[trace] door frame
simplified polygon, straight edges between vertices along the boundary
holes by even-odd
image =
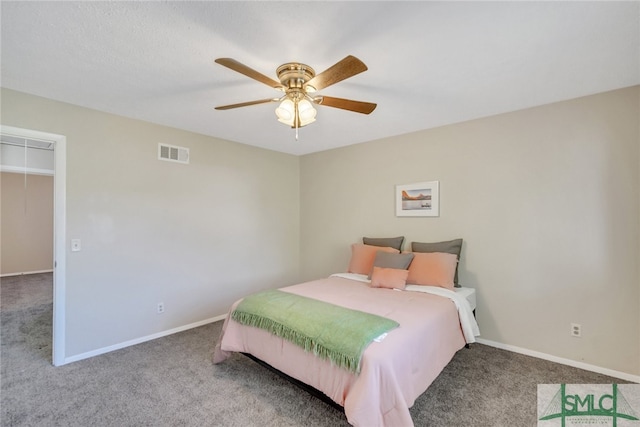
[[[66,327],[66,203],[66,136],[45,132],[9,126],[0,125],[0,133],[17,137],[54,142],[54,215],[53,282],[53,317],[52,340],[52,362],[54,366],[64,365],[66,361],[66,339],[65,335]]]

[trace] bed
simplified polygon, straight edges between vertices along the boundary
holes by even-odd
[[[320,391],[342,407],[349,423],[355,426],[413,426],[409,410],[416,398],[422,394],[449,362],[457,351],[474,341],[479,332],[466,293],[434,286],[409,285],[402,291],[384,288],[373,288],[367,274],[345,273],[296,285],[280,288],[281,291],[311,298],[355,310],[359,310],[395,320],[400,326],[392,330],[378,342],[372,342],[364,352],[359,373],[350,372],[260,328],[245,326],[228,316],[224,323],[221,336],[214,352],[214,363],[221,363],[233,352],[247,353],[291,377]],[[230,309],[231,314],[241,301],[237,301]]]

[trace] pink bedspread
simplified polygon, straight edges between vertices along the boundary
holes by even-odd
[[[369,284],[338,277],[330,277],[297,285],[286,287],[281,290],[313,298],[338,305],[379,315],[397,321],[401,326],[393,330],[380,342],[373,342],[364,352],[360,375],[355,375],[307,352],[295,345],[258,328],[244,326],[227,317],[213,357],[214,364],[222,362],[233,352],[245,352],[253,355],[292,377],[316,388],[344,407],[349,424],[364,427],[387,426],[414,426],[409,411],[416,398],[422,394],[450,361],[455,353],[465,345],[456,308],[453,302],[447,298],[424,293],[395,291],[381,288],[371,288]],[[231,313],[239,301],[231,307]]]

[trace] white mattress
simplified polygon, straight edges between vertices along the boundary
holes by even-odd
[[[469,303],[472,311],[476,309],[476,292],[474,288],[462,287],[458,288],[455,288],[456,293],[457,293],[465,297]]]

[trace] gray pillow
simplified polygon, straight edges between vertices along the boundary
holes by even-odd
[[[456,254],[459,263],[463,239],[453,239],[455,240],[430,243],[412,242],[412,252],[430,253],[437,252]],[[454,279],[454,283],[455,287],[461,287],[458,283],[458,266],[457,264]]]
[[[415,255],[411,253],[397,254],[380,251],[379,250],[376,254],[373,266],[376,267],[398,269],[405,270],[409,267]],[[371,271],[368,278],[371,279],[372,271]]]
[[[382,247],[391,247],[396,249],[402,251],[403,242],[404,240],[404,236],[398,236],[400,237],[384,238],[375,238],[363,237],[363,243],[367,245],[377,246]]]

